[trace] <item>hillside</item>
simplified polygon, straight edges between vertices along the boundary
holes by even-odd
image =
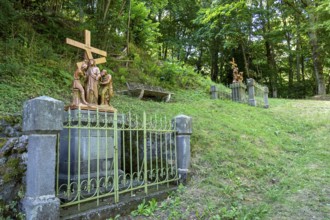
[[[166,104],[149,101],[143,102],[124,96],[119,96],[114,101],[115,105],[120,108],[138,112],[145,111],[149,114],[164,114],[170,117],[179,114],[185,114],[193,117],[192,154],[190,181],[187,186],[167,200],[161,203],[150,219],[160,218],[179,219],[188,219],[188,217],[195,219],[329,219],[330,205],[330,172],[328,168],[330,164],[330,152],[328,146],[330,139],[328,132],[330,127],[329,122],[330,103],[326,102],[302,100],[270,100],[270,109],[257,108],[222,100],[210,100],[207,94],[191,90],[177,93],[174,102]],[[147,205],[145,209],[153,209]]]
[[[330,207],[330,172],[328,168],[330,164],[330,152],[328,146],[330,141],[329,130],[329,122],[330,102],[324,101],[270,99],[270,109],[258,108],[232,102],[228,100],[211,100],[204,88],[182,90],[176,89],[172,102],[168,103],[149,101],[143,101],[124,95],[115,95],[111,104],[121,112],[133,112],[140,113],[144,111],[149,115],[157,114],[166,115],[169,119],[179,114],[185,114],[193,117],[192,154],[190,180],[187,186],[182,188],[166,200],[152,207],[146,206],[139,212],[138,219],[148,218],[143,213],[153,214],[149,219],[255,219],[329,219]],[[151,209],[147,212],[142,211]]]

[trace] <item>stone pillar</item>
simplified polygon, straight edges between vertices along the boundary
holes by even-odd
[[[59,219],[60,200],[55,195],[55,177],[56,155],[57,134],[62,130],[63,125],[62,121],[64,106],[63,102],[54,99],[46,96],[42,96],[25,102],[23,109],[23,132],[29,136],[28,149],[28,156],[26,176],[26,193],[22,202],[26,220],[37,220],[42,219],[55,220]]]
[[[176,127],[175,126],[177,133],[176,141],[177,147],[177,162],[178,172],[180,180],[179,181],[184,184],[187,182],[188,170],[190,166],[191,149],[190,146],[190,137],[192,133],[192,118],[188,116],[184,115],[177,115],[172,121],[172,123],[175,123]]]
[[[265,86],[264,89],[264,108],[269,108],[268,95],[269,91],[268,87]]]
[[[247,83],[248,89],[249,99],[248,101],[249,105],[253,106],[257,106],[257,103],[255,99],[255,87],[254,89],[255,84],[255,80],[251,78],[249,78],[248,80],[247,78]]]
[[[245,91],[246,87],[243,83],[239,82],[234,82],[236,83],[230,84],[230,88],[232,89],[232,101],[239,102],[244,102],[245,96]]]
[[[212,85],[210,89],[211,97],[211,99],[218,99],[218,88],[214,85]]]

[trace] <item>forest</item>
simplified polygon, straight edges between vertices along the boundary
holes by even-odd
[[[229,62],[234,58],[245,79],[250,77],[269,87],[271,97],[288,98],[304,98],[316,95],[324,95],[330,92],[330,80],[329,73],[330,61],[328,57],[330,42],[327,34],[330,28],[330,0],[182,0],[178,1],[172,0],[120,0],[0,0],[0,49],[1,53],[0,62],[1,92],[5,93],[12,88],[21,87],[22,76],[35,75],[31,78],[25,78],[26,83],[33,81],[34,86],[45,83],[38,81],[41,76],[56,82],[63,82],[69,85],[75,62],[83,56],[82,52],[65,44],[66,37],[83,41],[83,32],[86,28],[92,32],[92,44],[96,47],[107,51],[109,55],[106,67],[111,69],[117,77],[117,85],[122,84],[131,79],[167,87],[174,85],[178,77],[183,85],[188,87],[196,74],[210,79],[214,82],[229,85],[232,81],[232,72]],[[27,94],[26,90],[20,90],[15,94],[8,94],[13,97],[30,98],[38,94]],[[53,91],[52,84],[48,83],[49,91]]]

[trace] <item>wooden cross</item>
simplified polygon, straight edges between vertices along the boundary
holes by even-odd
[[[237,63],[236,65],[235,60],[233,57],[231,62],[230,60],[230,64],[232,65],[232,68],[237,67]]]
[[[85,50],[85,58],[87,58],[89,60],[94,59],[96,64],[98,64],[105,63],[106,61],[107,52],[93,47],[91,47],[91,36],[90,31],[86,30],[85,31],[85,42],[84,44],[77,41],[73,40],[69,38],[66,38],[66,43],[72,46],[78,47],[79,48]],[[95,59],[93,57],[92,53],[98,54],[104,57],[102,57]],[[83,60],[82,62],[78,62],[77,65],[77,66],[79,70],[81,66],[84,62]]]

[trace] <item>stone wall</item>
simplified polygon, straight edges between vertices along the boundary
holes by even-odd
[[[27,150],[28,136],[22,135],[21,116],[19,115],[0,115],[0,219],[8,217],[11,219],[25,219],[20,211],[19,202],[24,195],[25,183],[25,175],[27,156]]]

